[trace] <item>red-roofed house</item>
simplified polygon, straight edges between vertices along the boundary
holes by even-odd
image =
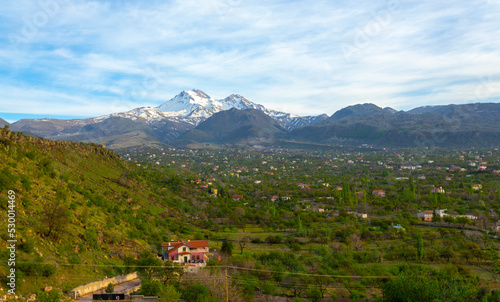
[[[386,196],[386,192],[383,190],[374,190],[372,193],[373,196],[380,197],[384,197]]]
[[[418,217],[425,221],[432,221],[433,215],[433,211],[425,211],[417,213],[417,217]]]
[[[239,199],[243,198],[243,195],[232,195],[232,199],[235,201],[239,200]]]
[[[207,240],[196,240],[192,241],[188,240],[186,241],[172,242],[162,243],[162,249],[163,259],[178,263],[193,263],[201,265],[204,265],[208,259],[209,248],[209,244]]]

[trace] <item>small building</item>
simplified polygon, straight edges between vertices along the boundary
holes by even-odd
[[[444,194],[445,192],[445,190],[441,187],[437,187],[439,188],[432,188],[431,191],[432,194]]]
[[[237,201],[241,199],[242,197],[243,199],[243,195],[232,195],[232,199],[235,201]]]
[[[491,228],[495,231],[500,231],[500,222],[496,222],[494,226]]]
[[[383,190],[374,190],[372,193],[373,196],[378,197],[386,197],[386,192]]]
[[[455,218],[460,217],[464,217],[469,219],[470,220],[477,220],[478,218],[479,217],[472,215],[469,214],[465,215],[456,215],[454,216]]]
[[[424,221],[432,221],[433,215],[433,211],[425,211],[417,213],[417,217],[422,219]]]
[[[397,230],[398,231],[405,231],[405,228],[398,224],[399,225],[393,225],[393,228]]]
[[[449,214],[445,213],[447,211],[447,209],[442,209],[439,208],[435,209],[434,213],[442,218],[445,216],[449,216],[447,215]]]
[[[170,261],[183,264],[184,263],[188,263],[195,264],[204,265],[208,259],[209,248],[209,244],[207,240],[192,240],[194,241],[186,240],[188,241],[170,242],[162,243],[162,254],[165,261]]]
[[[476,184],[472,185],[472,190],[475,191],[480,191],[482,189],[482,185],[480,184]]]

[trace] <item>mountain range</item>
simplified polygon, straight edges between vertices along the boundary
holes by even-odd
[[[89,142],[97,142],[105,144],[112,148],[127,147],[157,142],[169,144],[185,132],[194,128],[216,113],[233,108],[242,110],[247,109],[257,110],[279,122],[288,131],[298,127],[309,125],[320,122],[329,118],[326,114],[315,116],[299,116],[284,112],[268,109],[261,105],[252,102],[242,96],[234,94],[220,100],[216,100],[200,90],[186,90],[157,107],[144,107],[136,108],[126,112],[114,113],[94,118],[65,120],[53,119],[23,119],[11,125],[13,131],[28,131],[45,138],[57,140],[67,140]]]
[[[186,146],[191,147],[209,144],[224,145],[257,146],[278,145],[282,142],[304,142],[326,145],[360,145],[365,144],[383,147],[487,147],[500,145],[500,103],[482,103],[459,105],[431,106],[420,107],[407,111],[398,111],[391,108],[381,108],[373,104],[362,104],[346,107],[329,116],[325,114],[314,116],[301,116],[269,109],[250,101],[241,95],[233,94],[223,99],[217,100],[199,90],[186,90],[157,107],[141,107],[125,112],[111,114],[94,118],[66,120],[50,119],[24,119],[10,125],[12,130],[17,131],[30,132],[49,139],[94,142],[104,144],[113,149],[155,143],[161,143],[182,147]]]

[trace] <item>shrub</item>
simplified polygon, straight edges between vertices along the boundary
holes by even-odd
[[[105,290],[106,293],[113,293],[114,291],[114,285],[112,283],[108,283],[108,284]]]

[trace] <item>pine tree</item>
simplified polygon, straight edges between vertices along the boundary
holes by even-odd
[[[423,239],[421,234],[418,234],[416,238],[416,257],[418,261],[419,261],[423,260],[424,254],[424,250]]]
[[[303,236],[305,235],[305,231],[302,224],[300,216],[300,215],[301,214],[297,215],[296,226],[296,230],[297,236]]]

